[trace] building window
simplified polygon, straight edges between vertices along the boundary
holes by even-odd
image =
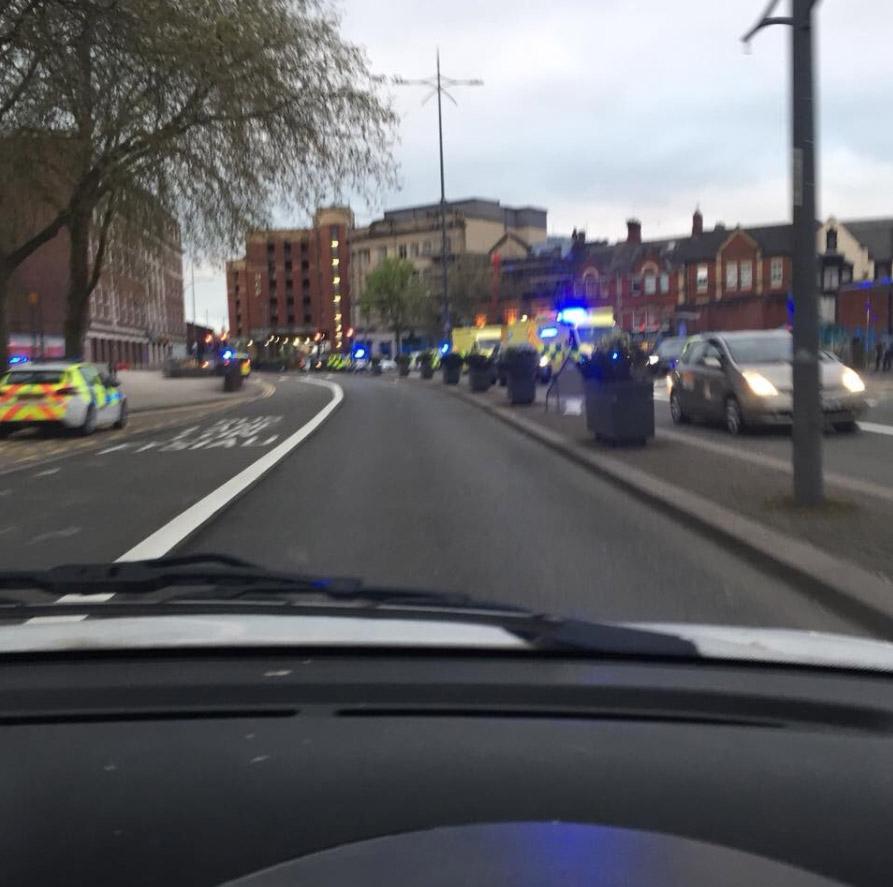
[[[275,246],[274,242],[271,241],[267,243],[267,250],[268,254],[273,254],[275,251]]]
[[[657,290],[657,277],[652,273],[647,273],[644,277],[644,289],[645,295],[655,295]]]
[[[836,290],[839,286],[839,271],[837,267],[828,267],[824,269],[823,288],[827,291]]]
[[[336,257],[332,259],[331,263],[333,268],[338,268],[340,264],[340,259]]]
[[[752,285],[753,265],[751,261],[744,261],[740,263],[740,289],[743,291],[748,291],[752,289]]]
[[[410,256],[413,258],[417,258],[419,255],[419,245],[416,241],[410,244]]]
[[[779,257],[771,258],[770,269],[770,286],[774,289],[780,288],[783,284],[783,259]]]
[[[290,326],[294,325],[295,321],[295,315],[290,313],[287,317],[287,322],[289,326]]]
[[[304,313],[304,324],[308,324],[312,323],[312,315],[308,313]]]
[[[670,279],[668,273],[662,273],[660,276],[660,290],[661,294],[665,294],[669,293],[670,287]]]
[[[311,303],[311,299],[308,295],[303,298],[303,304],[308,307]]]
[[[738,288],[738,263],[733,261],[726,263],[725,287],[728,292],[736,291]]]
[[[425,240],[422,245],[422,256],[430,256],[432,251],[432,246],[431,241]]]
[[[836,229],[830,228],[826,234],[826,253],[836,253],[838,248],[838,234]]]
[[[849,266],[845,266],[842,270],[841,275],[841,283],[850,283],[852,280],[852,270]]]
[[[387,247],[378,247],[376,251],[376,257],[378,261],[382,261],[387,258],[388,252]]]
[[[292,245],[291,241],[284,241],[284,252],[287,257],[291,255]]]
[[[401,259],[406,259],[408,254],[407,245],[405,244],[400,244],[398,247],[398,257]]]
[[[642,287],[642,278],[638,275],[632,275],[630,279],[631,292],[632,296],[637,297],[641,295]]]
[[[309,290],[310,286],[310,279],[305,277],[302,281],[302,288],[305,290]]]
[[[291,260],[286,260],[285,265],[285,270],[290,273],[293,269],[293,264]]]
[[[701,264],[697,266],[696,286],[698,293],[704,293],[708,291],[709,275],[709,267],[705,264]]]
[[[295,301],[293,295],[288,295],[286,300],[286,304],[289,306],[293,306]]]
[[[340,234],[338,225],[330,225],[330,239],[336,240],[339,238]]]
[[[599,282],[598,275],[594,273],[589,273],[584,276],[584,293],[587,299],[599,299]]]

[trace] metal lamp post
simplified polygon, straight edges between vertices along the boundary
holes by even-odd
[[[812,12],[818,0],[792,0],[791,16],[785,17],[773,16],[779,0],[770,1],[761,19],[742,39],[747,45],[757,32],[772,25],[786,25],[792,28],[792,166],[793,288],[794,306],[793,329],[793,469],[795,502],[802,505],[814,505],[823,502],[822,436],[823,426],[820,393],[819,360],[819,315],[816,282],[816,182]]]
[[[442,303],[444,336],[446,340],[450,340],[451,326],[448,278],[448,244],[446,219],[447,207],[445,192],[442,101],[444,94],[455,105],[456,101],[446,89],[461,86],[483,86],[483,81],[479,79],[458,79],[442,77],[438,48],[436,58],[436,74],[434,78],[408,79],[398,76],[391,79],[392,84],[403,86],[426,86],[433,91],[423,100],[424,105],[432,96],[437,95],[439,155],[440,183],[441,258],[442,268]]]

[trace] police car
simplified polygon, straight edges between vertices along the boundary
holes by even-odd
[[[91,434],[99,427],[123,428],[127,420],[127,401],[116,380],[100,373],[92,363],[56,362],[19,364],[10,368],[0,379],[0,435],[4,436],[25,427],[62,427],[76,430],[85,435]]]

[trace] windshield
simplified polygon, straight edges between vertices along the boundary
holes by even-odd
[[[893,610],[893,303],[893,179],[882,85],[893,79],[893,54],[879,47],[893,26],[893,3],[854,14],[844,2],[795,3],[813,8],[815,126],[789,120],[793,77],[780,26],[741,40],[766,2],[490,3],[459,1],[424,16],[398,0],[200,0],[4,0],[0,5],[0,498],[0,572],[47,570],[209,556],[213,567],[194,612],[264,594],[339,612],[338,589],[365,589],[348,604],[366,646],[392,637],[379,623],[394,609],[420,607],[432,622],[481,602],[538,614],[612,625],[684,626],[687,646],[698,627],[776,631],[771,650],[803,633],[834,658],[827,636],[885,638]],[[106,574],[62,572],[35,598],[0,584],[0,605],[14,608],[3,635],[70,633],[52,643],[78,645],[77,622],[30,622],[50,596],[97,608],[118,600],[70,598],[105,586]],[[126,574],[137,606],[123,639],[180,600],[137,571]],[[176,636],[206,629],[217,643],[245,643],[242,632],[196,621]],[[300,619],[297,606],[276,610],[275,619]],[[417,625],[411,637],[446,638]],[[465,632],[470,646],[492,634]]]
[[[792,339],[788,336],[756,336],[747,338],[735,337],[730,337],[726,340],[732,357],[736,362],[742,364],[784,362],[790,362],[792,358]]]
[[[602,327],[578,326],[576,329],[577,335],[581,343],[592,345],[596,344],[606,336],[615,331],[614,327],[608,326]]]
[[[660,357],[669,358],[677,358],[681,355],[685,342],[685,338],[664,339],[657,347],[656,351]]]
[[[54,370],[32,370],[15,370],[6,375],[2,380],[2,384],[16,385],[33,384],[57,384],[61,382],[64,375],[62,371]]]

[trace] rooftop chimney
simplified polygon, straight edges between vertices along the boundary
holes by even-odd
[[[627,221],[627,230],[628,228],[627,243],[633,243],[640,244],[642,239],[641,234],[641,223],[638,219],[632,218]]]
[[[703,232],[703,216],[698,207],[694,212],[692,222],[692,236],[700,236]]]

